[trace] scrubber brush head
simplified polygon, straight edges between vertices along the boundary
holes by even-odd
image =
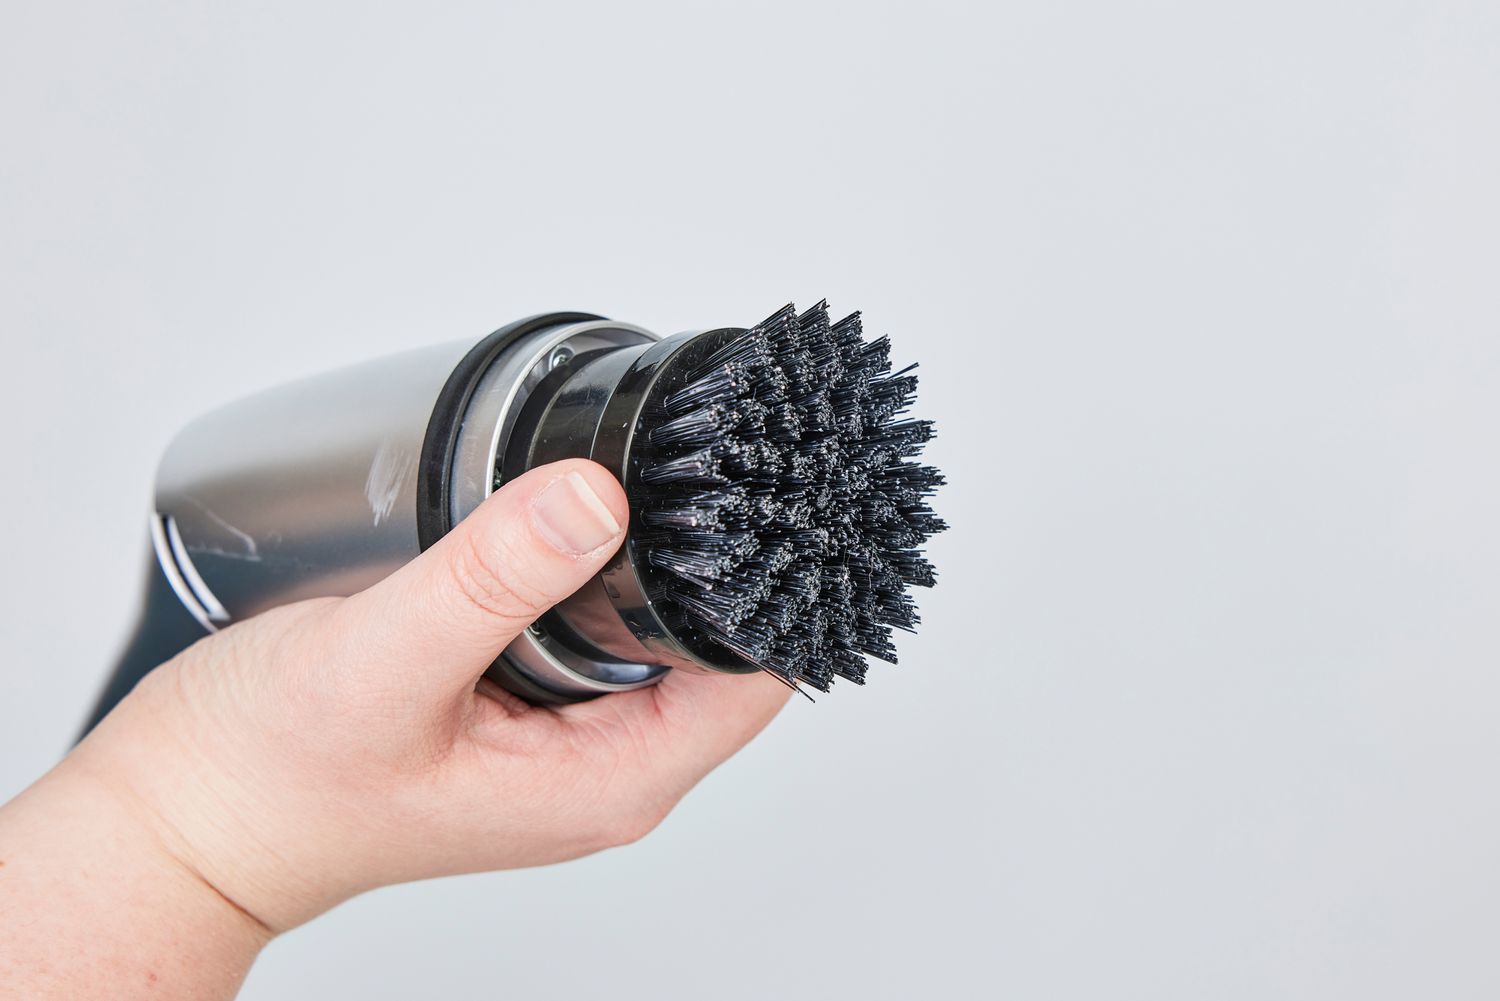
[[[927,501],[944,479],[935,468],[913,461],[932,434],[932,423],[901,417],[914,401],[917,380],[910,367],[892,374],[888,339],[864,340],[859,313],[831,323],[826,302],[799,314],[790,304],[753,327],[679,335],[651,345],[578,357],[551,377],[556,387],[538,387],[526,424],[530,448],[510,455],[498,478],[559,458],[581,454],[602,462],[622,478],[633,513],[627,543],[599,580],[559,608],[553,625],[625,659],[651,653],[679,666],[693,664],[726,671],[766,671],[789,685],[827,691],[836,677],[863,684],[869,655],[895,662],[892,628],[912,630],[920,621],[908,588],[933,586],[936,574],[920,547],[944,526]],[[624,629],[609,621],[608,605]]]

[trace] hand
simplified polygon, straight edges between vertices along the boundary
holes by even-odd
[[[658,686],[559,708],[532,707],[481,677],[501,649],[543,611],[584,584],[619,546],[628,514],[624,491],[606,470],[581,459],[535,469],[505,487],[429,551],[381,583],[351,598],[312,600],[272,611],[205,639],[148,676],[29,797],[95,801],[110,825],[131,825],[133,843],[149,845],[265,937],[284,931],[367,889],[423,877],[554,863],[632,841],[649,832],[696,782],[766,725],[786,700],[788,690],[771,678],[674,671]]]

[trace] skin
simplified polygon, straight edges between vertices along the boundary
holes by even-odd
[[[635,841],[653,829],[691,787],[765,726],[787,700],[787,690],[771,678],[673,671],[659,686],[560,708],[532,707],[481,678],[485,669],[517,632],[592,576],[619,545],[628,514],[624,494],[608,471],[579,459],[534,470],[502,489],[438,544],[382,583],[347,599],[319,599],[281,608],[210,636],[153,672],[62,763],[0,810],[0,998],[232,998],[259,952],[271,939],[365,890],[422,878],[559,862]]]

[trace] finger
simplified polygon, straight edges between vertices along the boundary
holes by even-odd
[[[683,747],[706,764],[705,772],[728,758],[768,725],[789,700],[792,690],[770,674],[736,675],[677,670],[672,672],[654,691],[656,712],[668,739],[676,746]]]
[[[577,458],[534,469],[507,484],[422,555],[380,583],[344,602],[336,611],[338,633],[359,653],[361,671],[380,671],[380,677],[410,695],[467,693],[503,648],[543,612],[584,585],[618,548],[628,521],[628,505],[622,489],[607,469]]]
[[[639,746],[638,736],[644,733],[658,752],[635,764],[670,789],[681,792],[732,755],[769,724],[792,695],[790,688],[768,674],[736,675],[689,670],[673,670],[657,686],[558,709],[557,714],[618,739],[624,749]]]

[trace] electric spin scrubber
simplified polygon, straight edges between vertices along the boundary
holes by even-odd
[[[891,373],[888,339],[865,340],[858,313],[831,323],[825,302],[800,314],[789,305],[754,327],[688,332],[661,339],[645,329],[583,313],[549,313],[509,324],[476,344],[447,344],[372,361],[261,393],[201,417],[172,441],[158,473],[148,589],[141,621],[88,723],[90,728],[150,670],[208,633],[269,608],[309,597],[351,594],[377,581],[430,546],[504,481],[534,466],[569,457],[589,457],[611,470],[623,484],[632,510],[626,541],[600,574],[509,645],[488,672],[500,685],[536,703],[563,703],[652,684],[674,667],[770,673],[789,685],[827,691],[835,676],[863,684],[867,654],[893,662],[892,627],[911,630],[919,621],[908,587],[933,585],[936,574],[919,547],[944,526],[927,504],[942,478],[935,468],[912,461],[932,433],[932,423],[899,417],[915,399],[916,379],[910,369]]]

